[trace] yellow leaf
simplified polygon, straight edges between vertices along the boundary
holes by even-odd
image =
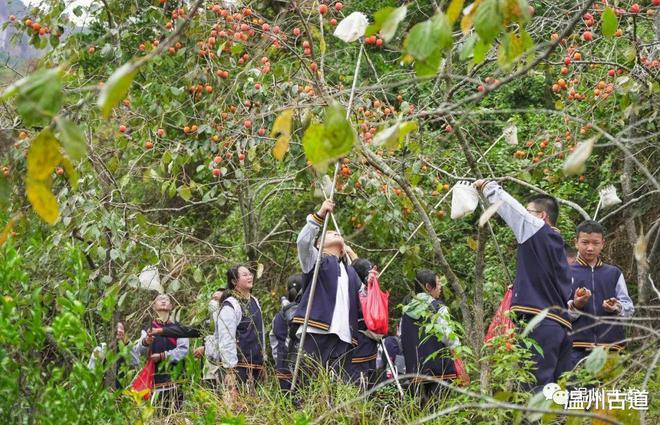
[[[453,24],[461,13],[464,4],[464,0],[452,0],[447,9],[447,16],[452,24]]]
[[[291,137],[291,130],[293,114],[293,109],[288,109],[281,113],[275,120],[271,133],[271,137],[278,137],[272,151],[273,155],[276,159],[281,161],[288,150]]]
[[[464,15],[461,20],[460,25],[461,31],[465,34],[467,34],[472,26],[472,16],[470,15]]]
[[[463,18],[461,19],[460,26],[461,29],[464,34],[467,34],[471,27],[473,22],[473,18],[479,5],[482,0],[476,0],[471,4],[463,9]]]
[[[8,238],[14,226],[18,221],[21,218],[22,214],[18,213],[12,217],[7,224],[0,234],[0,245],[1,247]]]
[[[478,243],[473,237],[469,236],[467,239],[467,243],[468,247],[474,251],[477,251],[478,247]]]
[[[28,178],[26,182],[26,191],[27,197],[36,213],[45,221],[49,224],[53,225],[59,218],[59,209],[57,200],[53,194],[51,193],[49,185],[50,181],[47,182],[35,180]]]
[[[27,175],[29,179],[43,181],[50,177],[54,168],[59,164],[62,157],[60,151],[60,146],[50,129],[46,128],[39,133],[32,141],[29,148],[27,158]]]

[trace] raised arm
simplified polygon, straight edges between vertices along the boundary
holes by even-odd
[[[315,240],[328,212],[332,212],[334,205],[333,201],[326,200],[317,213],[308,215],[305,225],[298,236],[297,240],[298,256],[301,265],[302,273],[308,273],[313,269],[319,252],[315,245]]]
[[[482,190],[485,197],[492,204],[501,201],[502,203],[497,212],[512,230],[519,244],[523,243],[531,237],[543,227],[544,221],[533,215],[521,204],[504,190],[498,183],[493,181],[487,182],[480,180],[474,183],[477,190]]]
[[[171,323],[173,324],[168,324],[162,328],[158,329],[158,334],[165,337],[188,338],[194,338],[201,337],[202,333],[199,326],[188,326],[182,325],[178,323]]]

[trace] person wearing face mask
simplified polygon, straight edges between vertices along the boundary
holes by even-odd
[[[352,267],[345,263],[344,257],[347,253],[347,248],[340,234],[333,231],[327,231],[322,248],[316,241],[324,221],[334,209],[334,203],[327,199],[316,214],[310,214],[297,239],[298,255],[304,277],[303,292],[297,309],[292,320],[293,324],[299,325],[296,334],[299,339],[302,335],[302,330],[310,295],[315,265],[319,254],[321,259],[316,290],[311,308],[303,349],[305,354],[319,363],[321,367],[330,369],[347,381],[346,365],[350,363],[350,352],[353,346],[357,345],[358,321],[360,307],[359,298],[360,278]]]
[[[237,265],[227,270],[227,287],[219,301],[220,307],[219,313],[215,316],[215,341],[217,349],[207,350],[206,355],[212,357],[211,352],[217,352],[218,359],[211,359],[221,361],[224,374],[224,383],[230,392],[235,392],[237,382],[251,386],[257,381],[262,380],[264,369],[265,338],[262,312],[258,300],[251,293],[253,286],[253,275],[247,266]]]
[[[153,302],[152,306],[155,317],[148,328],[142,330],[140,338],[135,344],[132,351],[135,365],[137,365],[139,357],[147,357],[155,362],[154,393],[159,395],[158,405],[162,409],[167,411],[178,410],[181,406],[183,399],[183,393],[177,390],[176,382],[172,380],[172,373],[175,365],[181,364],[188,352],[189,346],[188,338],[167,337],[154,334],[151,329],[159,329],[171,324],[177,324],[169,319],[173,306],[168,294],[159,294]]]

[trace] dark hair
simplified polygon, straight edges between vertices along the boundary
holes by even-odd
[[[415,279],[415,288],[416,292],[426,292],[426,285],[428,285],[432,288],[436,288],[436,280],[437,274],[429,270],[422,269],[422,270],[417,271]]]
[[[287,281],[287,298],[291,303],[295,300],[302,288],[303,284],[303,274],[301,273],[290,275]]]
[[[576,228],[576,237],[579,236],[579,233],[588,233],[586,234],[595,233],[600,234],[604,236],[605,232],[603,226],[599,223],[593,220],[585,220],[579,224]]]
[[[223,294],[220,301],[220,304],[230,296],[232,295],[232,292],[235,288],[235,282],[239,277],[239,268],[244,267],[249,270],[250,270],[248,266],[243,264],[239,264],[232,267],[228,269],[226,273],[227,281],[227,285],[225,289],[223,289]]]
[[[559,205],[557,201],[554,197],[548,195],[544,195],[538,194],[539,195],[534,195],[528,198],[528,203],[533,203],[544,212],[548,215],[550,224],[556,225],[558,219],[559,213]]]
[[[356,272],[361,281],[366,284],[370,270],[373,268],[373,264],[369,260],[362,258],[358,258],[351,264],[353,268]]]

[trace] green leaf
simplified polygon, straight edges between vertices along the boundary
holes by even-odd
[[[381,37],[385,42],[389,42],[393,38],[400,23],[405,17],[407,13],[407,5],[403,5],[397,8],[391,7],[385,7],[374,13],[374,23],[369,25],[365,33],[366,36],[372,35],[379,32]]]
[[[73,160],[78,161],[86,154],[86,146],[84,136],[78,126],[68,119],[60,117],[56,117],[55,120],[57,126],[59,139],[68,156]]]
[[[454,24],[456,20],[460,15],[463,9],[464,0],[452,0],[447,9],[447,16],[451,24]]]
[[[430,77],[434,76],[438,73],[442,58],[442,50],[437,49],[425,60],[416,60],[414,66],[416,75],[419,77]]]
[[[607,353],[603,347],[595,347],[589,355],[585,360],[585,368],[592,374],[597,374],[605,365],[607,358]]]
[[[303,137],[303,146],[305,154],[316,170],[323,173],[326,171],[329,163],[349,153],[353,145],[357,140],[357,136],[349,121],[345,117],[346,112],[344,108],[338,105],[333,105],[325,108],[325,119],[323,124],[317,123],[312,123],[306,131]]]
[[[499,34],[503,28],[502,17],[498,8],[498,4],[497,0],[486,0],[478,5],[474,17],[474,28],[481,39],[486,43],[492,43]]]
[[[418,126],[416,121],[410,121],[400,122],[400,121],[395,124],[378,132],[375,136],[373,141],[373,145],[378,146],[383,145],[389,150],[396,149],[405,138],[405,136],[411,132],[416,130]]]
[[[193,275],[193,280],[197,283],[201,283],[203,279],[203,275],[201,269],[199,268],[195,268]]]
[[[44,181],[49,180],[54,169],[60,162],[62,158],[60,151],[60,146],[50,129],[46,128],[39,133],[32,141],[28,150],[27,159],[27,177],[32,180],[39,181]]]
[[[60,109],[63,101],[62,91],[61,70],[58,68],[40,70],[18,81],[7,88],[2,95],[1,100],[7,100],[11,98],[16,97],[15,101],[16,109],[26,126],[43,126],[47,125]]]
[[[190,201],[190,200],[192,196],[191,190],[189,186],[183,185],[178,188],[178,193],[180,197],[186,201]]]
[[[478,37],[476,34],[471,34],[465,41],[460,49],[459,60],[464,61],[468,59],[473,53],[474,47]]]
[[[434,52],[450,47],[453,41],[452,36],[451,25],[446,15],[439,13],[428,20],[417,24],[413,27],[404,41],[404,48],[406,52],[411,55],[417,60],[423,60],[431,56]]]
[[[617,29],[618,25],[618,20],[616,15],[613,9],[607,6],[602,14],[601,21],[601,29],[603,36],[608,37],[612,37],[615,33]]]
[[[474,45],[473,56],[473,60],[474,64],[480,64],[485,60],[488,53],[492,45],[488,42],[486,42],[480,38],[479,38],[478,42]]]
[[[111,111],[120,101],[126,97],[134,77],[137,71],[137,67],[133,64],[129,62],[123,65],[112,74],[102,89],[97,102],[98,105],[104,118],[108,117]]]

